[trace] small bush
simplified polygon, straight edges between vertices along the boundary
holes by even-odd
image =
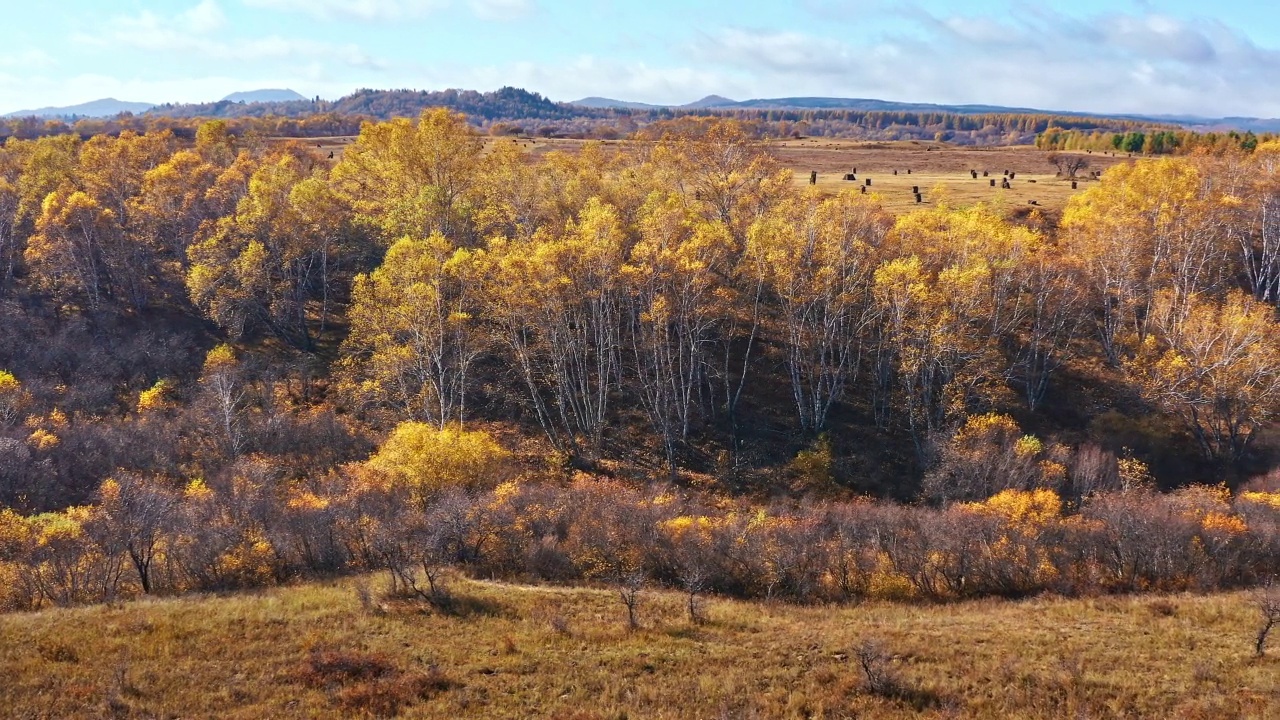
[[[393,717],[399,715],[404,707],[455,688],[459,685],[433,665],[424,672],[406,672],[397,667],[385,654],[354,651],[332,650],[313,650],[309,654],[301,673],[302,682],[307,686],[329,691],[332,702],[348,715],[367,715],[377,717]]]

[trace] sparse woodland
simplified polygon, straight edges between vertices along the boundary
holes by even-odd
[[[685,120],[617,153],[598,145],[530,160],[515,142],[484,143],[459,115],[435,109],[414,120],[369,123],[337,162],[297,145],[239,139],[223,120],[204,123],[189,141],[168,132],[9,140],[0,151],[0,607],[25,608],[271,584],[362,569],[386,572],[398,592],[445,603],[447,567],[486,577],[617,583],[649,581],[700,593],[797,600],[930,599],[1256,586],[1280,571],[1280,480],[1275,419],[1280,406],[1280,143],[1116,166],[1073,199],[1062,216],[950,205],[941,190],[924,210],[893,217],[870,195],[803,192],[760,142],[731,119]]]

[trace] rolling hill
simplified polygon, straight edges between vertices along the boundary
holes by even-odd
[[[235,92],[224,97],[222,101],[251,103],[260,102],[279,102],[306,101],[308,98],[290,89],[261,89],[251,91]]]
[[[6,114],[2,117],[39,117],[46,118],[69,117],[113,117],[122,113],[140,113],[145,112],[155,107],[154,103],[121,101],[113,98],[105,98],[80,104],[60,107],[48,107],[15,111]]]

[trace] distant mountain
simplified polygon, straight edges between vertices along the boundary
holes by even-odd
[[[666,106],[648,104],[648,103],[624,101],[601,97],[592,96],[569,102],[568,104],[583,107],[601,109],[614,109],[618,108],[627,109],[648,110],[661,108]]]
[[[583,117],[608,117],[615,113],[615,109],[582,107],[553,102],[539,94],[512,87],[505,87],[493,92],[451,89],[436,91],[360,89],[349,95],[334,101],[307,99],[273,102],[244,103],[224,101],[199,104],[168,104],[157,106],[150,111],[151,115],[183,118],[210,117],[226,118],[279,116],[284,117],[303,117],[323,113],[332,113],[339,116],[365,116],[382,119],[394,117],[415,117],[427,108],[446,107],[472,117],[487,120],[570,120]]]
[[[226,96],[222,101],[251,103],[260,102],[280,102],[303,101],[309,99],[290,89],[260,89],[251,91],[236,92]]]
[[[710,95],[698,100],[678,107],[681,109],[705,109],[734,107],[741,104],[728,98],[716,95]]]
[[[113,98],[106,98],[76,105],[61,107],[48,107],[30,110],[21,110],[4,115],[3,117],[41,117],[45,118],[92,117],[113,117],[125,112],[136,113],[144,113],[157,105],[151,103],[119,101]]]
[[[968,115],[989,114],[1052,115],[1154,123],[1180,126],[1199,131],[1251,131],[1257,133],[1280,132],[1280,119],[1241,117],[1212,118],[1188,115],[1102,113],[1054,110],[979,104],[959,104],[911,103],[862,98],[804,97],[762,98],[739,101],[712,95],[684,105],[651,105],[614,99],[593,97],[570,103],[578,106],[605,109],[637,109],[642,110],[666,108],[684,110],[843,110],[865,112],[940,113]]]
[[[697,101],[682,105],[664,105],[620,100],[593,96],[569,102],[568,105],[599,109],[618,109],[651,110],[670,108],[685,110],[710,109],[736,106],[735,101],[716,95],[710,95]]]

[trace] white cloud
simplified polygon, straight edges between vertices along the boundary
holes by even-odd
[[[520,62],[487,66],[472,66],[441,64],[422,65],[388,73],[388,80],[394,87],[441,88],[461,88],[485,91],[507,86],[520,87],[539,92],[554,100],[569,101],[592,95],[606,95],[615,98],[659,104],[682,104],[714,93],[727,94],[745,92],[745,87],[733,76],[719,71],[683,66],[658,66],[640,62],[624,62],[587,55],[583,55],[560,63]]]
[[[447,7],[450,0],[244,0],[245,5],[306,14],[322,20],[351,19],[366,21],[378,21],[420,18]]]
[[[0,68],[22,70],[40,69],[54,66],[56,62],[53,56],[43,50],[36,48],[29,48],[0,55]]]
[[[756,97],[815,95],[870,97],[919,102],[1000,104],[1067,111],[1280,116],[1280,88],[1272,80],[1280,74],[1280,52],[1258,46],[1242,33],[1216,21],[1191,21],[1155,13],[1114,13],[1080,20],[1042,9],[1018,10],[1009,22],[985,16],[933,16],[917,8],[898,17],[909,21],[907,30],[855,45],[833,37],[784,31],[730,28],[703,35],[684,50],[688,62],[734,77]]]
[[[756,31],[729,27],[707,38],[705,42],[693,47],[694,54],[704,59],[774,73],[812,75],[826,75],[843,73],[849,70],[855,60],[855,51],[840,41],[793,32]]]
[[[330,60],[350,67],[375,70],[384,68],[387,63],[370,55],[354,44],[334,44],[306,39],[288,38],[277,35],[243,38],[223,38],[216,32],[225,26],[225,18],[214,0],[203,0],[199,4],[172,17],[166,17],[147,10],[132,16],[118,16],[109,20],[101,31],[92,35],[81,33],[73,35],[73,40],[82,44],[107,48],[127,47],[157,53],[180,53],[226,62],[251,63],[275,60],[279,61]]]
[[[533,0],[469,0],[468,4],[474,14],[482,20],[499,21],[508,21],[520,19],[530,14],[534,8]]]
[[[216,0],[202,0],[199,4],[182,13],[179,19],[182,24],[192,32],[204,34],[221,29],[226,25],[226,17]]]
[[[400,21],[420,19],[452,7],[452,0],[242,0],[246,6],[303,14],[322,21],[351,20],[370,22]],[[535,0],[466,0],[465,4],[477,18],[488,21],[509,21],[524,18],[535,10]]]

